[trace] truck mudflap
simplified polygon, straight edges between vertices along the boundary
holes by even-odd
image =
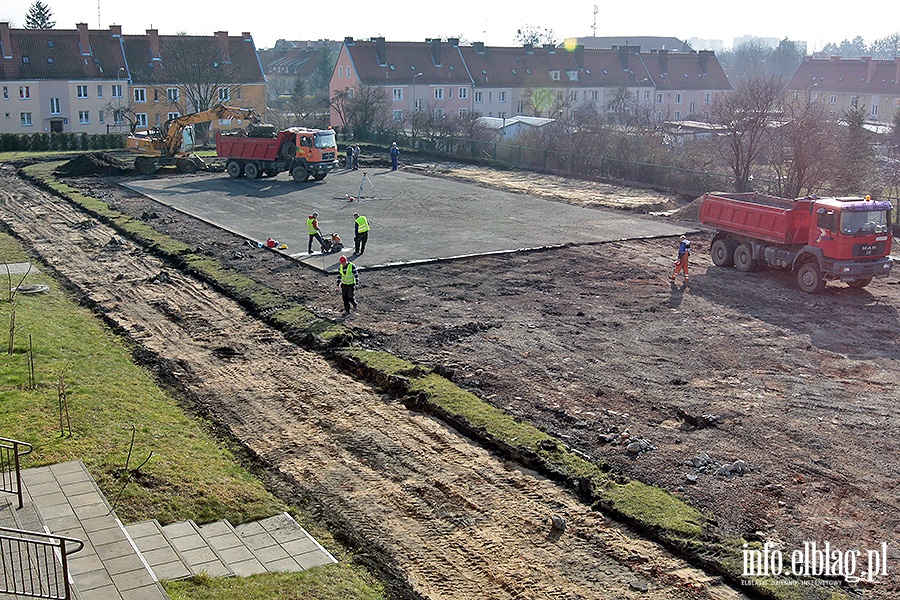
[[[827,275],[835,279],[839,279],[843,281],[854,281],[858,279],[876,277],[887,277],[890,273],[893,261],[891,257],[887,256],[876,260],[863,262],[857,261],[834,261],[827,270]]]

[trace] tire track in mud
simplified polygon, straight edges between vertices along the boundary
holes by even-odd
[[[105,225],[88,221],[69,204],[17,181],[6,167],[0,175],[0,214],[7,225],[112,321],[165,364],[177,365],[178,371],[169,373],[213,418],[259,458],[317,502],[331,523],[345,523],[356,532],[362,545],[378,548],[381,558],[406,576],[405,587],[420,597],[467,600],[473,598],[736,598],[742,596],[621,525],[586,507],[556,485],[497,458],[433,418],[413,412],[338,371],[317,354],[300,349],[206,285],[181,274],[130,242],[110,243],[117,234]],[[569,525],[561,535],[550,528],[549,516],[562,514]],[[150,283],[163,270],[172,283]],[[637,591],[646,582],[649,592]]]

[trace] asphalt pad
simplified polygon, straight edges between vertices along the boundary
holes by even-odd
[[[241,236],[259,245],[270,238],[287,247],[278,250],[313,268],[333,273],[342,254],[364,269],[453,259],[474,255],[508,253],[526,249],[678,235],[688,231],[682,226],[627,213],[588,208],[411,172],[374,170],[342,170],[329,174],[323,181],[294,182],[287,173],[259,179],[230,178],[225,173],[167,177],[161,175],[123,185],[156,201]],[[318,221],[324,238],[336,232],[345,244],[342,252],[323,254],[314,240],[312,254],[308,253],[307,215],[318,211]],[[354,212],[366,216],[371,228],[364,255],[354,255]]]

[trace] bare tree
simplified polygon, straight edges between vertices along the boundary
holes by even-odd
[[[833,158],[836,152],[835,125],[828,118],[824,106],[811,101],[810,95],[789,97],[783,105],[781,126],[770,128],[771,136],[769,146],[772,150],[772,166],[777,176],[778,186],[777,195],[789,198],[799,197],[804,193],[813,193],[826,184],[833,167]]]
[[[336,91],[331,100],[331,106],[340,116],[346,127],[358,137],[366,138],[375,131],[379,131],[387,125],[389,118],[387,112],[389,104],[386,93],[381,86],[358,86],[347,90]]]
[[[533,46],[538,46],[546,44],[555,45],[559,42],[552,29],[542,28],[530,24],[526,24],[518,29],[516,34],[515,41],[523,45],[530,44]]]
[[[768,139],[767,129],[772,123],[777,111],[782,90],[782,84],[777,77],[754,78],[740,84],[732,94],[718,96],[712,105],[711,121],[723,127],[723,134],[720,138],[721,143],[717,146],[721,155],[733,174],[735,190],[739,192],[751,191],[751,176],[754,165],[765,148],[765,144]]]
[[[834,165],[833,184],[842,194],[867,193],[873,185],[875,173],[875,154],[872,144],[872,134],[865,127],[867,113],[864,106],[857,106],[845,112],[842,118],[842,122]]]

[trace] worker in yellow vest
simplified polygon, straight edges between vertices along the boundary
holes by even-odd
[[[354,297],[355,288],[359,280],[357,268],[353,262],[348,261],[345,256],[341,256],[339,260],[338,273],[339,271],[339,283],[342,295],[345,315],[350,313],[351,305],[354,310],[358,307]]]
[[[354,253],[357,255],[361,255],[364,253],[370,227],[366,217],[358,214],[359,213],[354,213],[354,219],[355,237],[354,235],[355,248]]]
[[[309,238],[308,247],[308,253],[312,255],[312,243],[314,239],[318,240],[320,245],[324,246],[325,242],[321,234],[317,219],[318,217],[318,212],[313,212],[307,219],[307,225]]]

